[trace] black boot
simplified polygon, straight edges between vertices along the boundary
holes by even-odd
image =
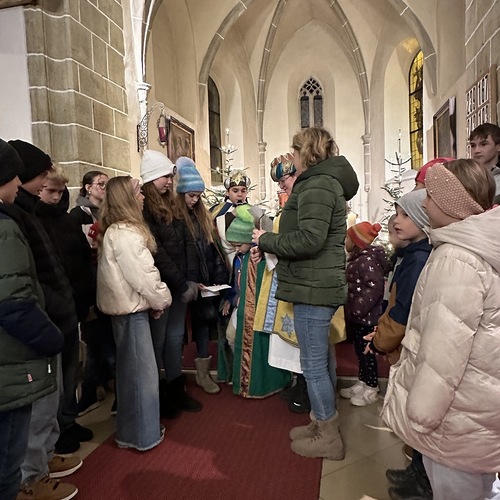
[[[291,412],[298,413],[309,413],[311,409],[310,401],[308,396],[307,387],[305,379],[303,375],[297,375],[297,382],[295,387],[296,391],[293,399],[288,401],[288,407]]]
[[[171,395],[169,398],[168,389],[168,385],[165,379],[160,379],[159,386],[160,411],[160,415],[162,418],[171,419],[177,418],[180,414],[180,410],[174,403]]]
[[[295,398],[298,392],[298,382],[300,377],[304,378],[302,374],[297,374],[296,379],[296,383],[293,385],[291,385],[284,389],[279,393],[280,398],[288,402],[289,401],[293,401]]]
[[[197,412],[202,410],[203,405],[198,401],[187,394],[186,389],[186,383],[185,376],[181,375],[167,384],[167,393],[168,399],[172,401],[179,410],[190,412]]]
[[[386,471],[386,476],[390,482],[395,485],[389,489],[389,493],[391,500],[398,500],[402,499],[409,500],[432,500],[433,496],[432,492],[432,488],[424,467],[421,453],[414,449],[412,461],[406,469],[402,470],[392,470],[390,469]]]

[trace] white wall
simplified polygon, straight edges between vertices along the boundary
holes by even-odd
[[[27,65],[27,55],[24,14],[22,7],[0,9],[0,125],[0,137],[5,140],[16,139],[22,139],[32,143],[30,96]]]

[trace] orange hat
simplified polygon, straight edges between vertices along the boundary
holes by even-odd
[[[348,236],[355,246],[359,247],[360,249],[364,249],[371,244],[378,235],[381,229],[381,225],[378,223],[372,224],[368,222],[360,222],[350,227],[347,231]]]

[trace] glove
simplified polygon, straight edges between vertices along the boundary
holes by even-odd
[[[180,298],[181,302],[186,303],[196,300],[199,291],[198,284],[194,282],[190,281],[187,281],[188,289],[182,294]]]

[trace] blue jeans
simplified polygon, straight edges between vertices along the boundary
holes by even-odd
[[[158,370],[164,368],[166,381],[170,382],[182,375],[182,366],[183,344],[187,304],[180,301],[178,297],[174,297],[171,306],[165,310],[162,316],[157,320],[151,320],[151,331],[154,349]]]
[[[151,339],[148,311],[112,317],[113,332],[116,344],[116,379],[117,401],[117,426],[116,441],[120,447],[131,447],[140,451],[144,451],[152,448],[161,442],[158,373],[156,367],[154,351]]]
[[[32,406],[31,404],[18,408],[0,412],[0,454],[0,498],[4,500],[15,500],[20,488],[21,480],[21,464],[25,457],[27,449]]]
[[[318,420],[327,420],[333,417],[336,412],[335,392],[336,382],[336,365],[334,348],[329,346],[329,338],[330,322],[337,308],[299,304],[294,304],[294,323],[300,350],[300,359],[303,372],[307,385],[308,393],[314,417]]]

